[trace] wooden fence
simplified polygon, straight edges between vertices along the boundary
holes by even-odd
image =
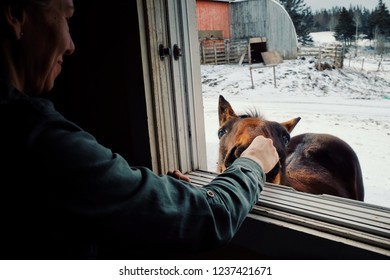
[[[343,67],[344,59],[344,49],[342,45],[325,45],[327,46],[309,47],[301,47],[298,51],[298,56],[312,56],[318,59],[317,65],[321,68],[323,61],[327,62],[328,60],[332,60],[332,67],[341,68]]]
[[[241,60],[247,58],[248,46],[248,40],[240,40],[234,41],[213,39],[215,40],[204,40],[200,41],[200,54],[201,64],[222,64],[237,63]]]

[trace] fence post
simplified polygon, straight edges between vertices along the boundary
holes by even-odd
[[[248,53],[248,61],[250,65],[252,64],[251,51],[251,49],[250,40],[249,43],[247,47]]]
[[[216,66],[217,64],[217,57],[216,44],[214,40],[213,44],[214,52],[214,62]]]
[[[203,64],[206,64],[206,59],[205,50],[205,46],[204,42],[201,42],[202,54]]]
[[[252,72],[252,66],[249,67],[251,80],[252,85],[252,89],[256,88],[254,86],[254,84]]]
[[[321,66],[322,54],[322,50],[320,45],[319,50],[319,56],[318,67],[318,71],[319,71],[323,70],[321,69],[322,67]]]
[[[225,58],[228,64],[230,63],[230,52],[231,46],[228,40],[226,40],[225,43],[225,48],[226,58]]]
[[[241,52],[241,43],[240,41],[237,45],[236,51],[238,59],[240,58]]]
[[[378,69],[377,71],[378,73],[382,64],[382,70],[383,68],[382,62],[383,58],[383,54],[381,54],[381,58],[378,65]]]
[[[276,70],[275,69],[276,65],[273,65],[273,69],[274,79],[274,87],[277,88],[276,81]]]
[[[348,67],[350,67],[351,61],[351,53],[349,56],[349,62]]]

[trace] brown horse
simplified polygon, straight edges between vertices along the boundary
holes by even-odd
[[[327,134],[306,133],[290,138],[290,134],[300,119],[299,117],[280,123],[266,120],[257,113],[250,113],[243,115],[236,115],[229,102],[220,95],[219,100],[219,125],[218,136],[220,140],[218,167],[218,172],[223,172],[248,146],[256,136],[261,135],[272,139],[280,158],[279,164],[266,175],[268,182],[281,185],[289,186],[299,191],[315,194],[326,194],[363,201],[364,197],[364,191],[361,168],[357,155],[347,143],[337,137]]]

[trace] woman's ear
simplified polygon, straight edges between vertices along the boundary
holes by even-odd
[[[25,19],[25,11],[22,6],[18,5],[12,5],[12,4],[5,7],[4,10],[6,22],[10,28],[10,31],[16,40],[20,40],[23,35],[23,27],[22,29]]]

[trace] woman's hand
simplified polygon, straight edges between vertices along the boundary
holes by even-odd
[[[261,136],[257,136],[248,147],[240,156],[243,157],[249,158],[255,161],[262,167],[264,172],[267,173],[272,170],[279,161],[279,157],[275,147],[274,147],[272,139]]]
[[[190,178],[178,170],[174,170],[172,171],[168,171],[167,175],[168,175],[177,179],[182,180],[189,182],[191,182]]]

